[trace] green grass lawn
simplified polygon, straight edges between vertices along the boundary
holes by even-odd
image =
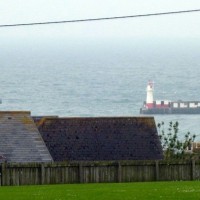
[[[63,200],[67,199],[74,200],[86,200],[90,199],[101,200],[109,200],[113,199],[115,200],[154,199],[171,199],[169,200],[176,199],[186,199],[188,200],[193,199],[197,200],[200,199],[200,182],[196,181],[192,182],[185,182],[154,182],[136,183],[132,183],[96,184],[79,184],[57,185],[28,186],[20,186],[0,187],[0,200],[30,200],[34,199],[41,200]]]

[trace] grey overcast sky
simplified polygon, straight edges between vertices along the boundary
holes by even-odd
[[[13,38],[42,38],[52,39],[59,38],[66,38],[70,39],[85,38],[99,39],[100,38],[146,38],[150,37],[169,38],[190,38],[195,39],[200,38],[200,12],[196,13],[192,13],[167,16],[162,16],[143,18],[135,18],[119,20],[107,21],[89,22],[68,24],[46,25],[42,26],[26,27],[0,28],[0,40],[5,40]],[[194,0],[129,0],[51,0],[0,0],[0,24],[26,23],[33,22],[39,22],[65,20],[81,19],[88,18],[108,17],[141,14],[151,13],[195,9],[200,9],[200,0]]]

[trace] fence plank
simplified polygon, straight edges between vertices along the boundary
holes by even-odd
[[[192,160],[192,165],[191,170],[192,168],[191,175],[191,179],[194,180],[195,180],[195,160]]]
[[[155,163],[156,177],[156,181],[159,181],[159,161],[157,159]]]
[[[118,178],[117,178],[119,183],[122,182],[122,169],[121,164],[122,163],[118,162]]]

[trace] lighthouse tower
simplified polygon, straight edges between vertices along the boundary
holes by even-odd
[[[149,81],[147,85],[147,90],[146,88],[147,93],[146,102],[146,107],[149,108],[153,108],[153,100],[154,102],[153,97],[153,82],[151,81]]]

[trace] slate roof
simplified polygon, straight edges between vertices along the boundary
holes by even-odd
[[[117,160],[157,160],[163,158],[163,154],[154,119],[153,117],[108,117],[86,118],[57,118],[42,118],[37,121],[38,128],[49,151],[55,162],[56,161],[65,161],[74,160],[78,161]]]
[[[28,162],[49,162],[53,160],[39,132],[33,120],[30,115],[30,112],[22,111],[0,111],[0,162],[6,161],[9,162],[23,162],[21,163]]]

